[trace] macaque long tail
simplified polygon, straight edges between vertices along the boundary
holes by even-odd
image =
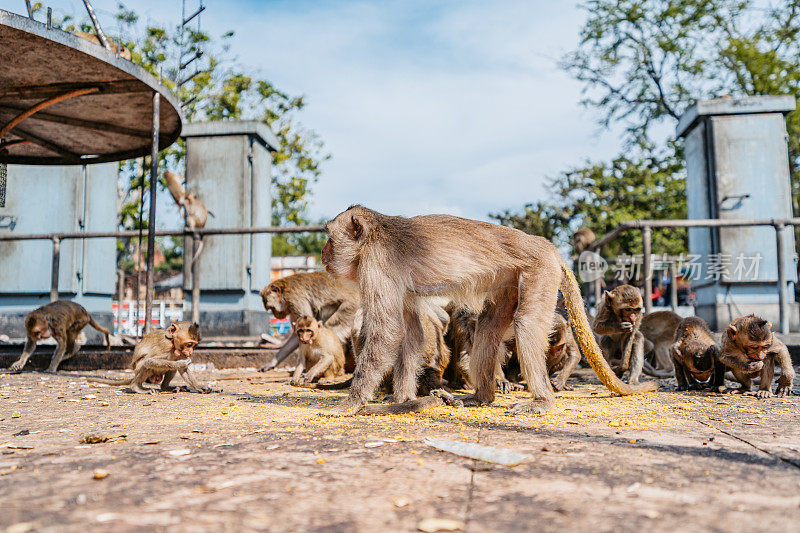
[[[581,350],[587,359],[600,380],[608,389],[617,394],[622,395],[640,394],[657,390],[658,384],[652,381],[641,382],[637,385],[630,385],[625,383],[617,377],[603,356],[592,331],[584,307],[578,284],[571,269],[562,263],[562,272],[561,291],[564,297],[573,330],[578,340]]]

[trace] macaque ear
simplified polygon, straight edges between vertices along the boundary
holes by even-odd
[[[604,291],[603,298],[613,299],[613,294],[609,291]]]
[[[769,331],[771,332],[772,330],[772,326],[771,322],[767,321],[765,321],[765,324],[764,324]]]
[[[167,330],[165,335],[167,339],[173,339],[174,335],[174,334],[177,330],[177,328],[176,324],[172,324]]]
[[[363,225],[359,219],[356,215],[351,215],[351,235],[354,240],[359,240],[363,233]]]
[[[727,335],[731,338],[735,337],[738,332],[737,328],[733,325],[729,325],[726,331]]]

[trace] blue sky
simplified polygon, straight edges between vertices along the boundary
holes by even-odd
[[[236,32],[232,48],[240,63],[287,92],[306,95],[308,104],[299,119],[320,135],[332,157],[315,189],[310,213],[314,218],[331,217],[354,202],[388,213],[407,215],[442,212],[486,220],[488,212],[520,207],[544,196],[544,179],[588,159],[608,159],[620,151],[619,133],[599,130],[595,113],[579,106],[581,86],[557,68],[557,60],[576,45],[584,15],[573,2],[541,1],[293,1],[208,1],[201,25],[214,35],[232,29]],[[126,3],[146,19],[175,25],[180,17],[180,1],[143,0]],[[103,22],[110,26],[117,0],[92,0]],[[54,10],[84,14],[81,0],[53,0]],[[23,14],[23,0],[1,0],[0,7]],[[197,1],[186,0],[189,11]]]

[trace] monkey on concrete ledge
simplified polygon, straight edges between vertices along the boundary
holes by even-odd
[[[109,330],[99,325],[81,305],[70,301],[58,300],[34,310],[26,316],[25,323],[27,338],[23,352],[19,359],[10,366],[10,370],[15,371],[21,370],[35,350],[37,342],[52,336],[58,343],[47,371],[52,373],[56,372],[59,365],[62,361],[75,355],[77,349],[76,339],[85,326],[89,325],[104,334],[106,346],[110,347]]]
[[[624,384],[611,371],[592,335],[577,282],[552,243],[541,237],[532,236],[512,228],[445,215],[428,215],[409,218],[384,215],[360,206],[352,206],[327,223],[328,240],[322,252],[322,260],[331,276],[358,281],[364,316],[365,345],[358,359],[348,398],[328,414],[336,416],[357,414],[371,400],[385,373],[392,369],[395,401],[414,401],[424,339],[419,314],[419,299],[426,296],[440,296],[479,314],[470,361],[470,374],[475,380],[476,392],[462,399],[465,405],[491,404],[495,397],[494,373],[502,336],[513,322],[519,360],[533,398],[512,407],[510,413],[541,413],[550,410],[555,396],[546,372],[546,353],[559,287],[563,293],[572,324],[587,358],[604,384],[620,395],[647,392],[657,389],[656,383]]]

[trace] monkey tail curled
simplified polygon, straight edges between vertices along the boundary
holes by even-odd
[[[111,385],[128,385],[132,384],[134,380],[133,378],[123,379],[119,379],[107,378],[91,376],[92,377],[87,377],[87,381],[90,382],[106,384]]]
[[[603,356],[592,331],[589,321],[583,306],[583,302],[578,284],[571,269],[565,263],[561,263],[562,279],[560,289],[564,297],[565,303],[573,330],[578,340],[581,349],[595,372],[603,384],[612,392],[621,395],[641,394],[657,390],[658,384],[652,381],[643,382],[634,386],[625,383],[617,377]]]

